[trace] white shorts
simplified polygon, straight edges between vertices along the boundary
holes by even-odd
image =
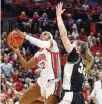
[[[47,99],[49,96],[54,94],[54,95],[58,96],[60,91],[60,81],[54,82],[49,83],[48,81],[44,81],[42,78],[38,78],[37,82],[41,89],[41,95],[45,97]]]
[[[72,103],[66,100],[63,100],[59,103],[57,104],[70,104]]]

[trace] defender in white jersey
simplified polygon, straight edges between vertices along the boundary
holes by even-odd
[[[55,40],[53,40],[53,37],[51,33],[46,31],[41,34],[40,39],[37,39],[26,34],[18,30],[16,32],[23,37],[28,40],[33,44],[41,48],[35,55],[33,58],[31,58],[27,63],[25,60],[21,55],[19,49],[15,50],[14,50],[17,54],[21,63],[25,68],[25,69],[29,69],[34,67],[35,66],[36,66],[41,69],[40,77],[38,78],[37,82],[38,83],[33,86],[30,87],[25,93],[22,97],[17,104],[43,104],[43,102],[39,102],[38,99],[40,96],[44,96],[46,99],[46,104],[57,104],[58,100],[58,98],[60,90],[60,85],[61,69],[59,54],[59,50],[57,44]],[[13,47],[12,48],[13,50]]]

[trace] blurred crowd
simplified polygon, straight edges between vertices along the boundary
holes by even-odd
[[[87,43],[88,43],[89,48],[92,53],[94,57],[94,63],[93,67],[88,74],[88,78],[84,80],[86,81],[85,82],[83,86],[83,92],[86,104],[93,104],[89,97],[93,88],[93,83],[97,80],[98,80],[97,74],[101,69],[102,71],[102,7],[98,2],[98,0],[63,0],[64,6],[66,10],[62,16],[63,17],[63,21],[68,31],[68,36],[72,41],[75,40],[81,40]],[[18,59],[16,54],[10,48],[7,43],[7,37],[9,33],[5,31],[4,32],[2,27],[1,42],[0,50],[1,52],[1,56],[0,72],[1,70],[0,79],[0,83],[1,87],[0,91],[1,95],[1,100],[0,104],[14,104],[22,95],[27,88],[34,84],[39,76],[40,70],[35,70],[38,68],[33,68],[29,70],[24,69],[20,63]],[[34,2],[34,0],[18,0],[17,4],[13,3],[9,4],[13,9],[13,5],[21,6],[22,5],[28,8],[33,11],[32,15],[27,11],[26,10],[20,11],[17,17],[18,22],[19,26],[18,28],[22,31],[34,37],[39,38],[40,34],[44,31],[48,31],[52,33],[54,38],[57,42],[60,51],[60,55],[62,71],[66,61],[67,55],[60,38],[59,36],[59,32],[57,26],[55,8],[56,4],[61,0],[46,0],[42,2]],[[36,46],[30,43],[29,41],[25,40],[22,46],[20,47],[21,53],[26,60],[28,60],[32,57],[33,57],[35,53],[39,50]],[[1,19],[3,25],[3,21],[4,15]],[[6,9],[2,12],[5,14]],[[8,5],[7,1],[5,5]],[[39,99],[43,101],[43,98]],[[15,14],[16,12],[18,10],[15,10]],[[28,3],[30,7],[28,7]],[[32,5],[29,4],[31,3]]]

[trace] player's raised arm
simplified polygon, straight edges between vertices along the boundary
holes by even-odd
[[[33,44],[41,48],[51,48],[53,45],[53,43],[51,39],[48,39],[48,42],[47,40],[45,41],[44,39],[44,41],[40,39],[38,39],[34,37],[30,36],[25,33],[24,33],[19,30],[15,31],[19,33],[18,34],[24,38],[29,41]],[[42,34],[45,38],[45,35],[49,35],[50,38],[52,35],[50,32],[44,31],[46,32],[42,32],[41,36]]]
[[[58,3],[57,7],[56,5],[56,14],[58,27],[61,39],[67,52],[70,53],[72,51],[73,47],[67,35],[67,31],[65,27],[61,16],[62,14],[65,10],[66,9],[62,9],[63,5],[63,3],[59,2],[61,3]]]

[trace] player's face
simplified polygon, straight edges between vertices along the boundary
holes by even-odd
[[[81,50],[81,46],[76,46],[75,48],[77,53],[79,53],[80,55]]]
[[[40,39],[43,41],[46,41],[50,39],[50,37],[49,33],[46,32],[40,35]]]
[[[75,47],[77,53],[80,54],[81,50],[81,46],[79,44],[78,46],[78,41],[74,41],[73,44]]]

